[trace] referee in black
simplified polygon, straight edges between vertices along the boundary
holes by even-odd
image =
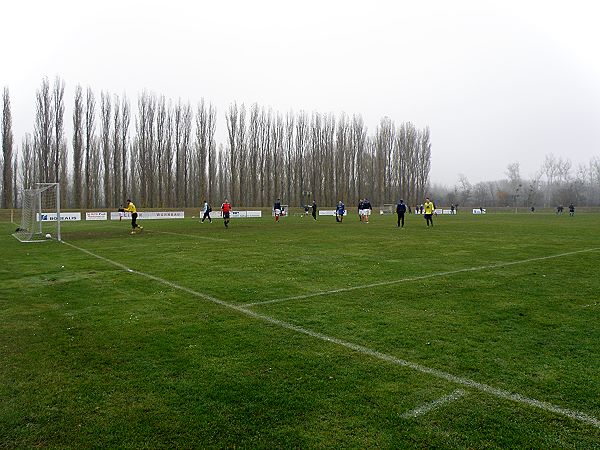
[[[312,216],[315,221],[317,220],[317,207],[316,200],[313,200],[312,205]]]
[[[406,211],[406,206],[403,201],[402,198],[397,205],[396,207],[397,219],[397,226],[400,227],[404,227],[404,218]]]

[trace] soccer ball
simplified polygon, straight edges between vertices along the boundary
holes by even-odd
[[[52,238],[51,234],[47,233],[45,236],[46,239],[50,239]]]

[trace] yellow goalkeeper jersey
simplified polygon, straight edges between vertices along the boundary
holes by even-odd
[[[431,202],[426,202],[424,205],[424,213],[427,214],[433,214],[434,210],[434,204]]]
[[[132,203],[134,202],[129,202],[129,203],[125,209],[125,211],[132,213],[136,213],[137,211],[136,206]]]

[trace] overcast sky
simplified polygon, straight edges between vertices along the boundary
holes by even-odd
[[[427,126],[431,128],[432,156],[431,182],[453,186],[462,173],[472,182],[504,178],[508,163],[520,162],[523,177],[537,172],[547,153],[570,159],[575,167],[600,155],[600,1],[461,0],[405,1],[264,1],[151,1],[20,0],[2,3],[0,87],[9,86],[15,139],[19,147],[24,133],[33,131],[35,94],[43,77],[61,77],[66,83],[66,121],[70,127],[74,86],[91,87],[99,98],[101,90],[116,94],[126,93],[134,106],[139,92],[145,90],[195,104],[201,97],[216,106],[218,113],[217,138],[224,143],[226,108],[233,102],[262,105],[280,111],[362,114],[371,135],[382,117],[387,116],[397,123],[410,121],[420,128]]]

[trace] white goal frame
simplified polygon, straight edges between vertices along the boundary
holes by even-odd
[[[383,204],[380,208],[380,215],[394,214],[396,211],[396,205],[394,204]]]
[[[50,230],[56,234],[50,238],[61,241],[60,187],[60,183],[36,183],[36,187],[22,190],[22,213],[21,224],[17,230],[13,233],[13,237],[22,242],[43,242],[47,241],[46,235]],[[50,195],[53,191],[54,197]],[[45,202],[49,200],[50,204]]]

